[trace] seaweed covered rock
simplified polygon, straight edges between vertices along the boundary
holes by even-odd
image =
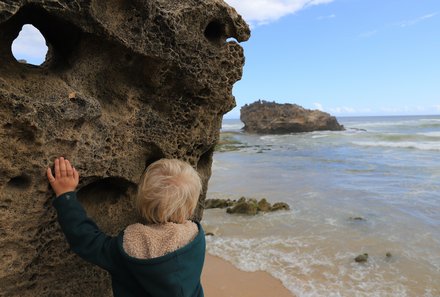
[[[205,209],[212,208],[227,208],[226,212],[230,214],[238,214],[255,215],[261,212],[272,212],[280,210],[290,210],[289,204],[282,202],[277,202],[272,205],[264,198],[258,201],[257,199],[251,198],[242,197],[238,200],[222,199],[205,199]]]
[[[261,211],[266,212],[272,210],[271,204],[264,198],[260,200],[257,205],[258,206],[258,210]]]
[[[276,202],[278,203],[274,203],[272,207],[271,206],[270,211],[286,210],[290,210],[290,206],[286,203],[282,202]]]
[[[362,263],[367,262],[369,257],[368,253],[363,253],[365,254],[361,254],[356,257],[355,257],[354,261],[355,259],[355,262]]]
[[[219,208],[226,208],[232,206],[235,202],[229,199],[225,200],[226,199],[206,199],[204,208],[206,209]]]
[[[249,146],[241,142],[235,138],[235,137],[237,133],[229,132],[222,132],[221,134],[220,132],[220,137],[215,149],[216,152],[223,152],[238,151]]]
[[[236,213],[241,214],[251,215],[255,215],[259,212],[258,205],[255,201],[240,201],[242,202],[237,202],[236,204],[229,208],[227,208],[227,213],[232,214]]]
[[[241,108],[241,113],[240,118],[244,125],[243,130],[250,133],[269,134],[280,134],[329,130],[338,131],[345,128],[337,122],[336,118],[327,113],[317,110],[309,110],[295,104],[280,104],[273,102],[261,101],[261,100],[251,104],[247,104]]]
[[[51,206],[52,196],[44,174],[46,168],[58,156],[68,157],[81,173],[81,183],[78,195],[87,212],[104,231],[115,234],[136,219],[131,201],[137,182],[145,168],[154,161],[164,157],[184,159],[196,168],[202,178],[203,188],[199,205],[203,205],[211,169],[213,152],[218,139],[223,114],[235,107],[232,91],[233,84],[241,78],[244,59],[243,50],[239,43],[250,38],[249,28],[235,10],[220,0],[145,1],[135,0],[57,0],[0,0],[0,260],[0,296],[112,296],[107,273],[84,262],[70,252],[56,221],[56,214]],[[31,24],[39,30],[45,39],[48,49],[45,62],[40,67],[15,60],[10,47],[24,24]],[[194,218],[200,221],[203,211],[199,207]]]

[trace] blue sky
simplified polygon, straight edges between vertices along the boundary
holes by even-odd
[[[428,114],[440,114],[440,0],[330,0],[324,1],[288,0],[226,0],[230,5],[235,7],[252,26],[252,38],[241,46],[245,48],[246,63],[242,80],[235,84],[233,92],[237,102],[237,107],[225,117],[238,119],[240,106],[261,99],[279,102],[297,103],[307,108],[320,109],[338,116]],[[255,13],[259,4],[261,15]]]
[[[238,106],[227,114],[225,118],[239,118],[239,110],[242,105],[261,99],[283,103],[295,103],[311,109],[320,109],[337,116],[431,114],[440,114],[440,0],[225,0],[232,6],[248,21],[252,29],[252,38],[241,45],[245,48],[246,61],[242,80],[235,84],[233,92]],[[27,38],[12,45],[15,57],[23,58],[31,63],[40,64],[45,52],[44,40],[32,28],[26,27],[22,32]]]

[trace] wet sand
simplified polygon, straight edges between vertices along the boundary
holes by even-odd
[[[269,297],[273,296],[282,297],[294,297],[294,295],[283,286],[281,282],[265,272],[260,271],[256,272],[245,272],[236,268],[230,263],[218,257],[207,254],[206,256],[204,268],[202,274],[202,283],[204,290],[205,296],[210,297]]]

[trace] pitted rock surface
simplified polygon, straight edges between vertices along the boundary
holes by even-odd
[[[211,168],[213,151],[219,136],[222,115],[235,106],[232,85],[241,78],[244,61],[243,50],[238,43],[247,40],[250,34],[249,28],[236,11],[220,0],[104,0],[0,1],[0,296],[111,296],[110,280],[105,272],[81,260],[70,251],[57,223],[55,211],[51,206],[53,196],[45,177],[45,169],[58,155],[70,159],[82,175],[79,196],[88,213],[104,231],[115,234],[137,219],[132,206],[132,199],[136,183],[147,165],[162,157],[183,159],[191,163],[201,175],[204,187],[200,200],[204,201]],[[45,37],[49,50],[45,62],[40,66],[19,63],[12,55],[11,45],[24,24],[33,24]],[[194,219],[200,220],[203,212],[199,208]]]
[[[241,108],[240,118],[244,125],[243,129],[245,132],[262,134],[279,134],[307,132],[327,130],[336,131],[344,130],[343,125],[340,125],[335,117],[319,110],[312,110],[306,109],[296,104],[289,103],[283,104],[259,100],[251,104],[247,104]]]

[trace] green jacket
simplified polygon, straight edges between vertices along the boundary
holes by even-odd
[[[205,254],[205,242],[204,231],[198,222],[199,232],[195,239],[185,246],[175,251],[160,257],[149,259],[138,259],[130,256],[123,250],[123,230],[116,237],[108,236],[100,230],[93,220],[88,218],[83,208],[76,198],[76,192],[67,192],[54,199],[53,204],[57,211],[59,223],[72,250],[85,260],[94,264],[108,271],[111,276],[114,297],[178,297],[204,297],[203,291],[200,280]]]

